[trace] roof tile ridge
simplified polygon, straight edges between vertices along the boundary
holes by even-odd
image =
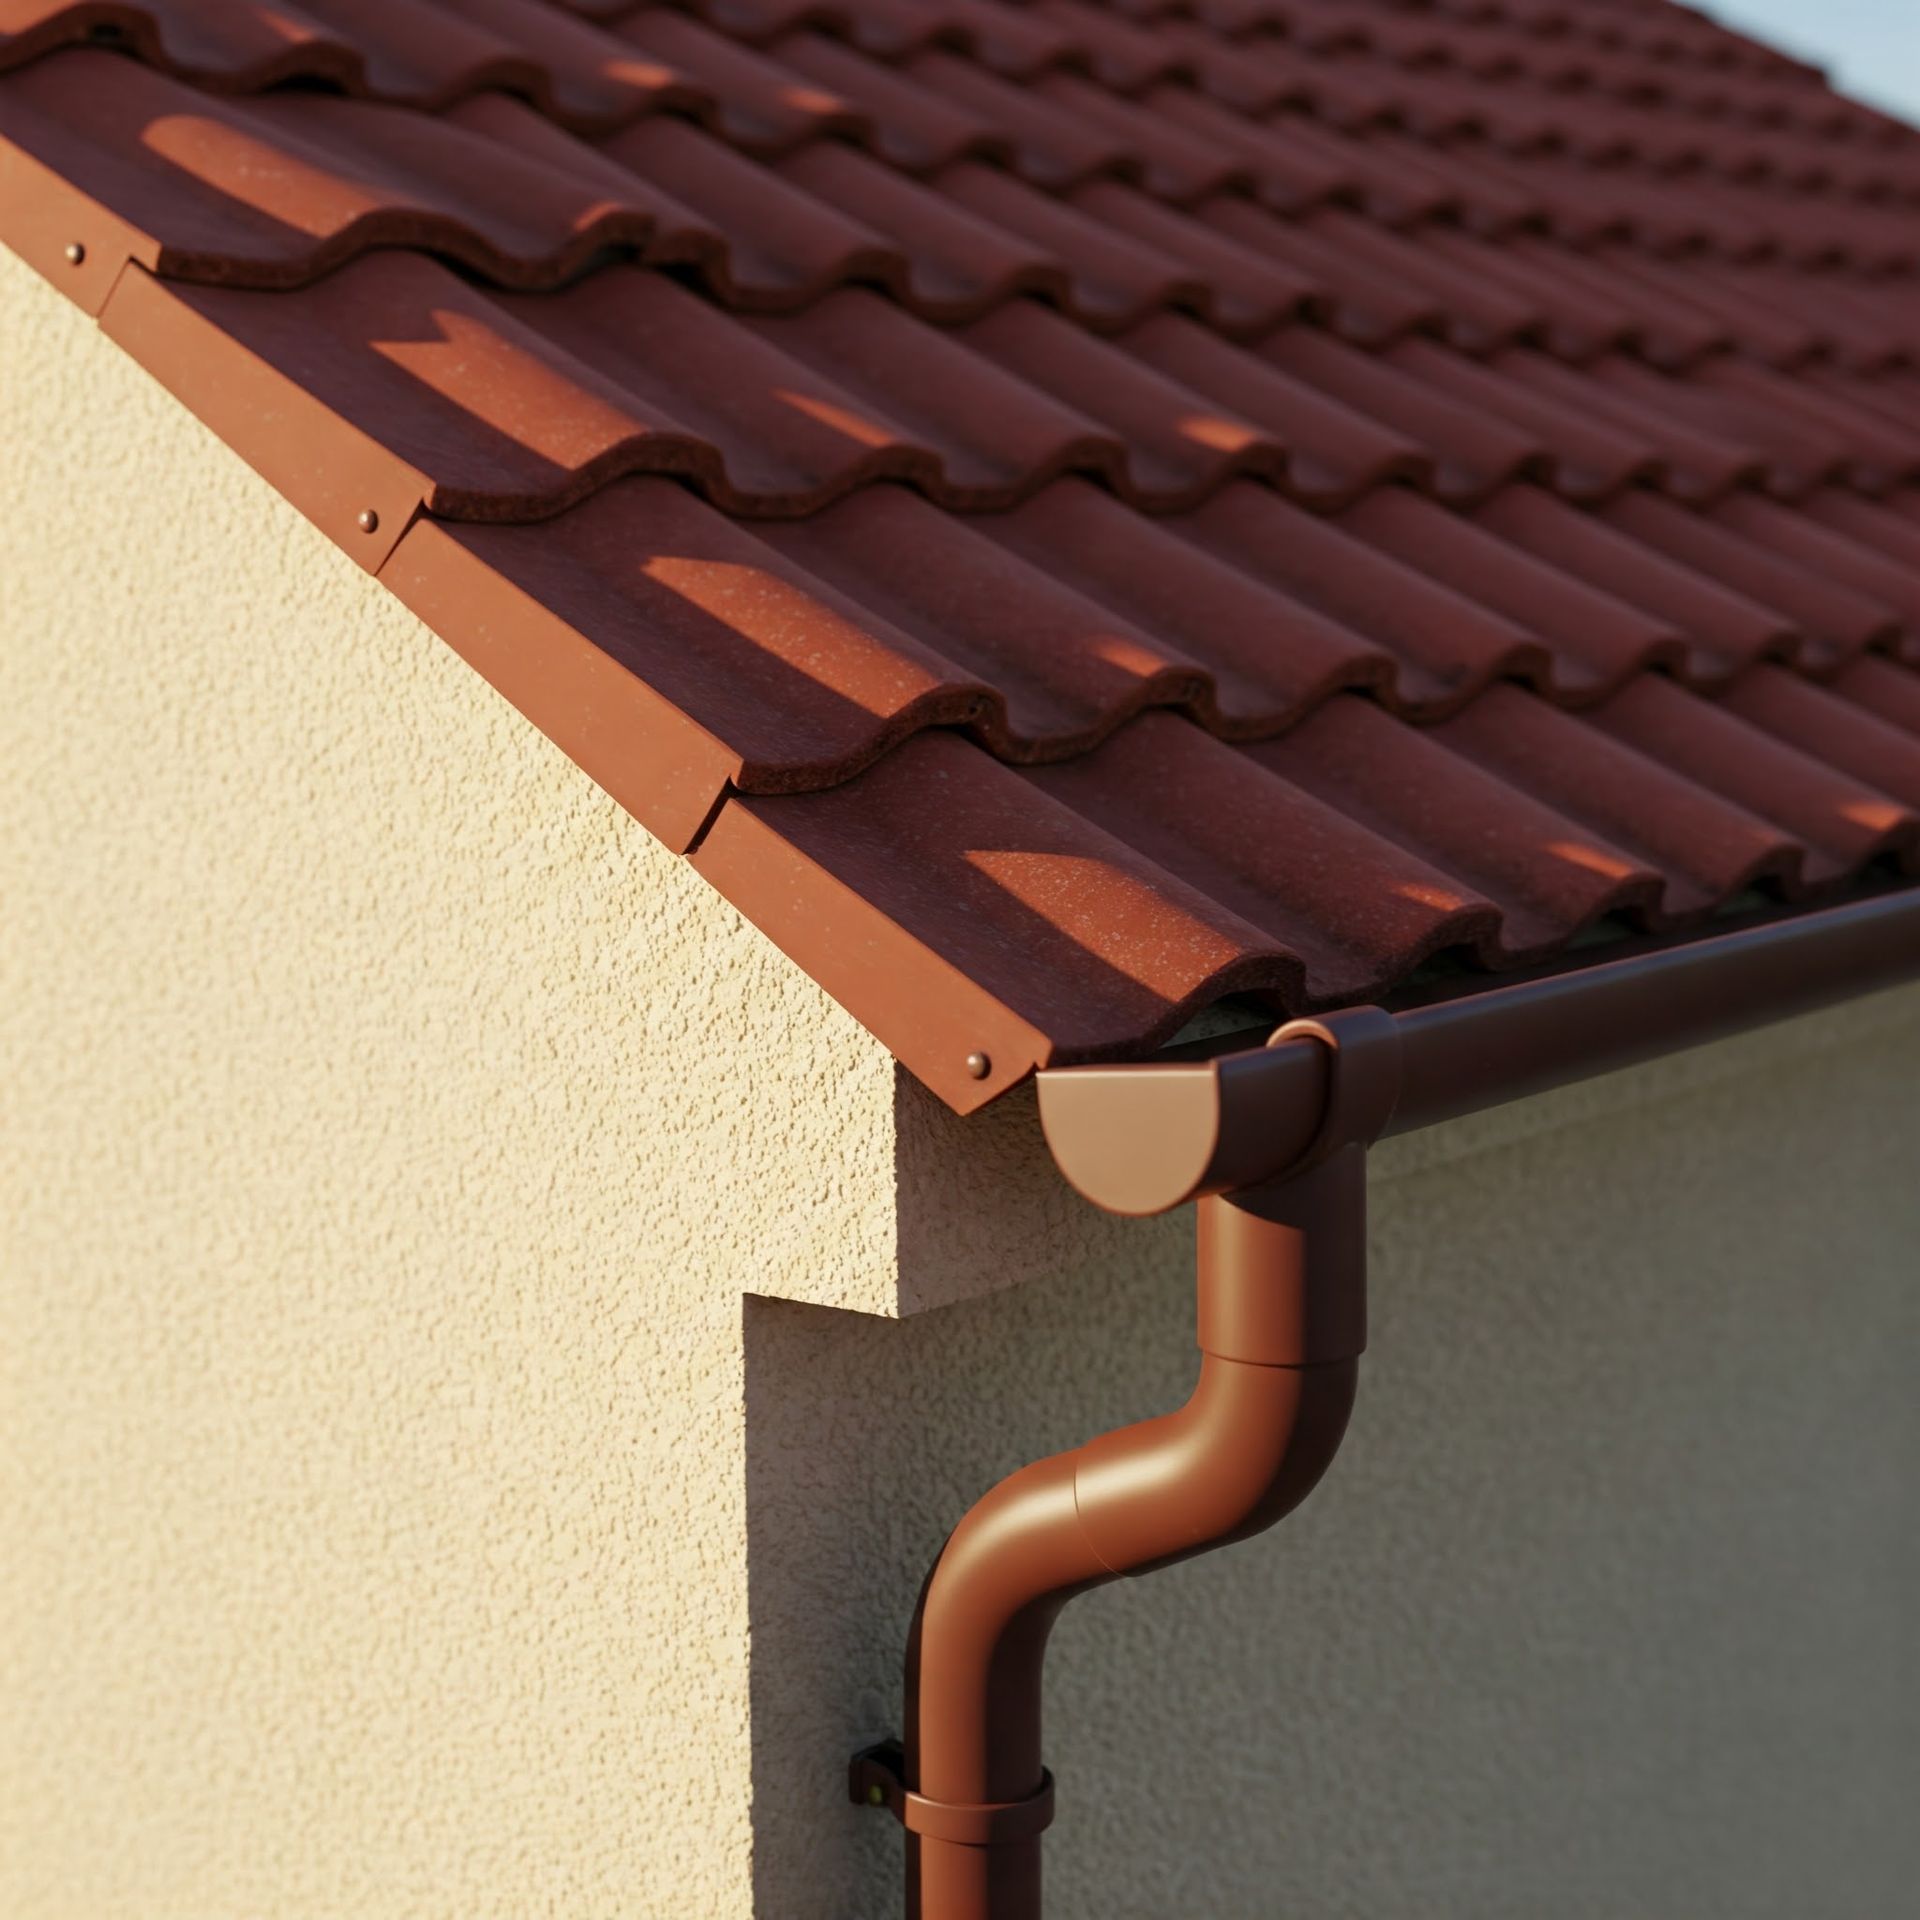
[[[448,81],[418,101],[419,110],[438,112],[489,93],[503,92],[522,99],[544,118],[572,132],[605,134],[657,115],[686,118],[707,128],[742,153],[765,156],[828,139],[848,139],[886,165],[900,168],[870,114],[848,110],[796,124],[778,139],[738,122],[722,97],[710,85],[674,80],[652,96],[630,95],[624,108],[570,112],[560,97],[551,71],[547,69],[547,84],[536,88],[503,89],[501,64],[496,60]],[[1752,253],[1752,240],[1713,232],[1716,209],[1740,211],[1750,200],[1762,214],[1769,202],[1734,179],[1720,180],[1706,206],[1709,218],[1700,231],[1708,246],[1734,260]],[[1102,162],[1083,177],[1140,178],[1148,191],[1169,204],[1180,205],[1181,192],[1155,180],[1143,148],[1128,145],[1116,129],[1115,144]],[[1891,237],[1870,246],[1860,233],[1823,241],[1823,256],[1871,263],[1890,258]],[[1036,178],[1031,167],[1009,163],[1009,156],[982,147],[979,157],[1044,190],[1063,191],[1081,179],[1054,181]],[[1667,237],[1644,229],[1638,216],[1625,216],[1620,237],[1633,246],[1649,246],[1657,256],[1671,245]],[[1553,231],[1555,210],[1536,199],[1524,223],[1535,230]],[[1863,215],[1898,202],[1836,194],[1834,203],[1859,207]],[[1265,187],[1235,178],[1222,182],[1260,203],[1268,197]],[[1354,199],[1366,212],[1370,189],[1358,177],[1342,197]],[[408,106],[407,97],[364,93],[360,96],[398,107]],[[1673,187],[1669,176],[1654,167],[1642,185]],[[1238,116],[1253,131],[1271,124],[1271,119],[1245,113]],[[696,22],[702,16],[684,9],[670,16]],[[55,18],[84,18],[84,9],[67,9]],[[510,61],[506,65],[525,75],[534,69]],[[31,33],[18,44],[29,48],[36,44]],[[1433,207],[1430,216],[1446,215],[1446,207]],[[1483,142],[1497,160],[1499,147]],[[320,59],[322,69],[338,63]],[[1912,243],[1903,243],[1906,254],[1914,251]],[[0,71],[8,64],[0,52]]]
[[[106,279],[89,279],[117,269],[117,260],[135,256],[147,265],[165,267],[152,244],[129,230],[117,230],[114,218],[22,155],[15,175],[24,183],[13,196],[19,211],[11,218],[24,251],[41,255],[35,263],[82,301],[104,302]],[[988,499],[957,488],[941,473],[896,475],[876,469],[850,476],[838,492],[883,477],[913,477],[930,496],[961,511],[990,510],[1029,497],[1064,471],[1092,472],[1145,511],[1174,512],[1208,497],[1238,474],[1268,472],[1284,493],[1314,505],[1316,497],[1294,485],[1287,467],[1275,465],[1268,452],[1255,449],[1219,463],[1203,480],[1181,491],[1144,486],[1117,445],[1064,453],[1048,465],[1032,468]],[[762,502],[741,492],[717,466],[708,479],[717,496],[738,511],[804,511],[823,505],[825,498],[813,495],[790,502]],[[51,234],[34,239],[35,222],[78,234],[84,229],[93,248],[82,272],[56,258]],[[623,472],[646,470],[646,462],[618,461],[604,465],[589,482],[573,486],[544,505],[547,512]],[[379,216],[371,216],[329,255],[326,264],[358,255],[375,239],[390,237],[379,227]],[[569,244],[566,255],[591,266],[613,230],[604,221]],[[1408,475],[1390,464],[1360,477],[1349,497],[1356,497],[1395,478],[1411,477],[1434,490],[1424,474]],[[469,262],[500,271],[481,249],[468,249]],[[897,287],[886,287],[898,307],[914,312],[914,303],[899,298]],[[1737,477],[1752,485],[1765,476],[1756,468]],[[1548,361],[1561,365],[1560,356],[1548,353]],[[1007,286],[1008,300],[1018,296]]]
[[[676,84],[652,96],[633,93],[623,106],[569,108],[555,68],[524,48],[485,55],[426,91],[391,93],[372,86],[363,51],[338,36],[264,51],[249,64],[223,71],[170,57],[153,11],[127,0],[73,0],[0,50],[0,71],[77,41],[98,44],[101,30],[109,27],[119,48],[176,77],[242,91],[266,88],[295,76],[331,80],[359,96],[437,112],[490,91],[519,96],[557,124],[578,132],[609,133],[656,112],[682,112],[749,152],[764,151],[764,140],[727,126],[727,104],[707,83]],[[1144,69],[1131,80],[1104,71],[1093,51],[1066,40],[1048,58],[1019,62],[995,59],[987,36],[968,21],[992,6],[992,0],[969,0],[969,8],[951,7],[945,23],[931,16],[927,31],[879,41],[862,31],[858,10],[830,4],[787,13],[761,34],[748,31],[719,8],[693,3],[670,12],[758,55],[774,53],[798,32],[829,32],[866,57],[894,66],[935,47],[955,52],[999,76],[1034,80],[1050,74],[1079,74],[1118,100],[1134,99],[1158,85],[1178,84],[1258,128],[1271,116],[1237,107],[1229,89],[1207,87],[1198,59],[1184,55]],[[1837,191],[1835,197],[1885,204],[1889,187],[1896,203],[1911,204],[1920,186],[1895,179]],[[574,32],[595,36],[646,11],[638,7],[586,18],[573,9],[556,8]],[[857,113],[807,136],[848,135],[874,146],[874,130]],[[1389,127],[1408,124],[1404,110],[1390,104],[1365,118],[1367,124]],[[1319,119],[1337,127],[1351,117],[1320,102]],[[1664,168],[1644,153],[1634,161],[1659,177]],[[1745,175],[1734,167],[1724,177],[1737,184]]]

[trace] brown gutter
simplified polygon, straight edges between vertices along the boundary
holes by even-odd
[[[1076,1594],[1247,1538],[1290,1512],[1325,1474],[1344,1433],[1365,1338],[1365,1159],[1370,1142],[1920,975],[1920,889],[1906,892],[1396,1014],[1369,1007],[1287,1024],[1265,1047],[1192,1063],[1070,1069],[1041,1075],[1041,1113],[1055,1157],[1076,1188],[1112,1211],[1144,1215],[1198,1198],[1199,1380],[1186,1406],[1018,1471],[982,1497],[949,1538],[924,1587],[909,1646],[906,1747],[871,1748],[852,1763],[852,1797],[891,1810],[907,1828],[908,1920],[1041,1920],[1041,1835],[1052,1814],[1054,1784],[1042,1765],[1042,1671],[1051,1623]]]
[[[1386,1133],[1407,1132],[1799,1014],[1920,975],[1920,887],[1888,894],[1399,1012],[1403,1083]],[[1202,1061],[1056,1069],[1038,1075],[1040,1117],[1056,1161],[1071,1184],[1096,1205],[1127,1216],[1160,1213],[1199,1196],[1281,1178],[1308,1150],[1328,1101],[1328,1059],[1318,1046],[1268,1044]]]

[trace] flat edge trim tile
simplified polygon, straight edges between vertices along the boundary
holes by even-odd
[[[709,883],[956,1112],[967,1115],[1000,1096],[1054,1057],[1050,1040],[957,967],[921,942],[879,904],[824,868],[766,818],[763,803],[735,795],[722,805],[689,861]],[[976,1054],[984,1061],[984,1072],[968,1066]]]
[[[98,317],[128,261],[156,267],[161,251],[152,238],[108,210],[19,145],[0,134],[0,240],[88,315]]]
[[[291,378],[238,344],[142,267],[129,264],[99,315],[100,328],[361,566],[376,574],[419,512],[428,481]]]
[[[430,519],[411,526],[379,576],[384,585],[643,826],[673,852],[687,853],[711,821],[739,767],[737,756],[603,650],[511,584]]]

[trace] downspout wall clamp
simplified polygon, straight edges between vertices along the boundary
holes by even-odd
[[[1041,1788],[1025,1798],[1003,1803],[957,1805],[930,1800],[906,1786],[904,1747],[891,1739],[862,1750],[853,1757],[849,1769],[849,1797],[855,1804],[888,1811],[907,1831],[960,1845],[988,1847],[1038,1838],[1052,1822],[1056,1811],[1053,1774],[1043,1771]]]

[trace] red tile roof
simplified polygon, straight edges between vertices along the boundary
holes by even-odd
[[[958,1106],[978,1105],[1041,1063],[1137,1053],[1228,994],[1284,1011],[1390,993],[1438,954],[1499,968],[1561,955],[1604,923],[1679,928],[1764,895],[1794,900],[1920,870],[1920,134],[1832,93],[1816,73],[1661,0],[793,0],[275,0],[0,0],[0,232]]]

